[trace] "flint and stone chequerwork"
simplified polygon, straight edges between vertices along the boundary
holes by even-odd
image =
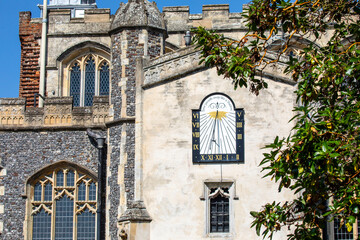
[[[263,76],[270,86],[257,97],[252,95],[245,89],[234,91],[230,81],[200,63],[200,51],[193,46],[185,46],[184,33],[194,27],[201,26],[218,31],[231,38],[240,38],[246,31],[241,13],[229,13],[229,4],[205,5],[201,14],[191,14],[186,6],[164,7],[161,13],[155,3],[144,0],[131,0],[121,4],[115,14],[111,15],[109,9],[97,9],[95,1],[74,1],[65,4],[61,1],[51,1],[48,9],[45,98],[43,107],[38,107],[40,70],[41,19],[32,18],[29,12],[20,12],[21,69],[19,98],[0,99],[0,239],[33,239],[33,220],[31,204],[34,198],[30,180],[39,175],[43,170],[68,165],[74,169],[78,168],[92,176],[98,174],[98,162],[102,161],[105,166],[103,183],[105,187],[102,220],[103,238],[109,240],[227,239],[260,239],[250,227],[251,223],[250,211],[259,209],[267,201],[292,199],[291,192],[278,193],[276,185],[261,177],[259,165],[262,158],[262,148],[277,136],[286,136],[293,126],[287,122],[293,115],[292,109],[295,103],[294,88],[295,83],[282,73],[283,64],[265,69]],[[244,135],[244,163],[204,164],[192,162],[192,109],[198,109],[205,98],[215,93],[224,95],[245,112]],[[210,218],[214,216],[210,208],[211,195],[216,187],[221,192],[229,210],[225,214],[229,219],[217,224]],[[105,155],[98,155],[98,147],[87,133],[87,128],[106,138]],[[84,96],[89,93],[84,84],[89,73],[94,78],[91,104],[85,104]],[[307,43],[302,40],[293,44],[293,51]],[[212,224],[227,225],[221,231],[212,229]],[[284,231],[276,235],[276,239],[283,239],[288,232]],[[93,72],[86,70],[92,63],[95,67]],[[74,75],[79,82],[76,87],[73,81]],[[105,77],[109,75],[107,84],[102,85]],[[74,105],[76,96],[80,100]],[[52,228],[51,239],[55,239]],[[274,39],[274,47],[279,39]]]

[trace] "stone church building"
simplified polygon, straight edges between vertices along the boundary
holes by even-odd
[[[244,35],[246,30],[241,13],[229,13],[229,5],[204,5],[201,14],[190,14],[187,6],[157,8],[156,3],[145,0],[130,0],[126,3],[121,3],[116,13],[112,16],[109,9],[97,9],[95,0],[50,0],[48,6],[41,6],[44,18],[32,18],[30,12],[20,12],[19,33],[21,45],[21,62],[19,98],[0,98],[0,238],[10,240],[100,240],[142,240],[261,239],[250,226],[252,221],[250,212],[275,199],[279,201],[293,198],[291,191],[278,193],[276,184],[263,178],[258,165],[262,159],[263,147],[277,136],[287,136],[293,125],[287,122],[293,117],[295,83],[282,73],[282,64],[267,69],[263,75],[270,86],[257,97],[244,89],[234,90],[229,80],[217,75],[216,71],[199,63],[200,52],[192,45],[186,44],[184,36],[193,27],[204,26],[236,39]],[[294,37],[294,47],[288,50],[292,55],[308,41]],[[273,52],[283,39],[280,35],[273,39]],[[285,239],[288,232],[284,231],[275,235],[275,239]]]

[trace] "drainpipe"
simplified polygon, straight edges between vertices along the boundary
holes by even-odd
[[[96,142],[95,146],[98,150],[98,182],[97,203],[97,240],[101,240],[105,239],[103,234],[105,232],[102,228],[102,226],[101,222],[103,218],[103,210],[104,204],[103,200],[104,190],[105,185],[102,180],[103,178],[103,174],[105,166],[104,161],[103,163],[104,150],[105,142],[106,138],[101,136],[97,133],[93,132],[89,129],[87,129],[87,133],[90,138]]]
[[[46,57],[47,29],[47,21],[48,23],[47,14],[47,0],[43,0],[42,23],[42,36],[41,40],[40,59],[40,77],[39,90],[39,94],[43,96],[45,95],[45,82],[46,68],[45,70],[46,64]],[[44,103],[43,99],[39,97],[39,107],[43,107]]]

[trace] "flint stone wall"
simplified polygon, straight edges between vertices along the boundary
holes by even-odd
[[[0,157],[2,166],[7,170],[7,174],[0,179],[0,186],[5,186],[5,195],[0,197],[0,202],[4,203],[5,207],[4,213],[0,215],[0,221],[4,221],[4,227],[1,239],[24,239],[23,226],[24,228],[26,197],[24,196],[25,190],[25,185],[28,178],[45,166],[64,160],[71,162],[86,168],[96,173],[97,171],[97,149],[91,145],[90,141],[85,131],[61,131],[57,132],[0,132]]]

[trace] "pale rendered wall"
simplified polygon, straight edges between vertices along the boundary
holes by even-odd
[[[280,200],[291,198],[291,194],[287,192],[277,193],[277,186],[268,179],[263,179],[258,166],[263,157],[261,148],[272,141],[276,135],[285,136],[289,133],[292,125],[287,122],[293,115],[292,109],[295,103],[292,85],[286,84],[269,80],[269,88],[261,92],[258,97],[251,94],[245,88],[234,91],[230,80],[225,80],[217,75],[215,69],[195,73],[174,81],[150,88],[144,91],[143,106],[143,155],[144,187],[143,191],[144,201],[148,211],[153,219],[151,223],[151,239],[162,239],[166,240],[185,239],[189,240],[210,239],[205,237],[205,202],[199,199],[203,192],[203,181],[207,179],[220,179],[220,164],[209,165],[203,164],[195,166],[192,162],[192,148],[191,109],[198,109],[202,100],[209,94],[215,92],[223,92],[232,98],[237,108],[245,108],[245,164],[223,164],[223,178],[236,180],[236,194],[240,200],[233,200],[233,208],[235,215],[235,237],[222,239],[262,239],[257,237],[254,229],[250,229],[251,219],[249,212],[253,210],[259,210],[262,205],[275,199]],[[285,233],[277,235],[279,239],[284,239]]]

